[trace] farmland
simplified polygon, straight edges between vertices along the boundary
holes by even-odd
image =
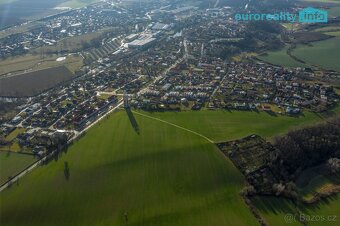
[[[0,151],[0,184],[4,183],[8,178],[9,176],[13,176],[18,173],[23,169],[35,161],[34,157],[31,155],[21,154],[10,152],[6,152]]]
[[[340,71],[340,67],[338,59],[340,58],[340,36],[321,41],[313,42],[311,47],[304,45],[300,45],[295,49],[293,50],[292,54],[298,58],[303,60],[313,65],[317,65],[323,68],[328,69],[336,70]]]
[[[95,3],[101,1],[99,0],[69,0],[57,6],[60,7],[65,7],[76,8],[83,7],[87,5]]]
[[[261,60],[275,65],[279,65],[289,67],[304,67],[312,65],[326,69],[336,70],[339,71],[340,67],[338,63],[338,60],[340,56],[340,37],[338,32],[334,31],[337,27],[331,28],[324,27],[320,31],[325,31],[325,34],[331,35],[336,37],[320,41],[312,42],[311,46],[300,44],[292,51],[292,55],[306,62],[306,64],[301,63],[295,60],[287,54],[287,45],[284,49],[277,51],[270,51],[265,55],[257,57]]]
[[[83,64],[83,57],[76,55],[68,55],[64,61],[57,61],[56,59],[61,56],[49,54],[47,56],[27,54],[27,55],[9,58],[5,60],[0,61],[0,76],[5,75],[9,73],[13,74],[17,74],[22,73],[28,71],[33,71],[45,69],[53,67],[61,66],[65,66],[72,72],[74,72],[80,68]]]
[[[74,52],[83,50],[85,42],[86,43],[88,43],[95,39],[100,38],[104,35],[102,34],[106,32],[114,31],[114,28],[104,28],[96,32],[93,32],[78,36],[70,37],[65,38],[57,42],[57,44],[53,46],[44,46],[31,50],[31,53],[33,53],[37,54],[43,52],[47,53],[52,52]]]
[[[0,28],[7,27],[19,23],[23,22],[28,19],[37,19],[53,14],[57,13],[62,11],[56,9],[57,7],[61,7],[74,8],[83,7],[100,1],[98,0],[47,0],[49,1],[43,0],[29,0],[31,1],[23,0],[0,0]]]
[[[19,75],[9,77],[5,77],[0,79],[0,96],[13,96],[17,97],[32,96],[36,95],[42,92],[55,86],[56,85],[66,81],[72,79],[73,75],[68,69],[63,66],[57,67],[26,73]]]
[[[175,113],[171,112],[157,113],[149,113],[149,115],[158,118],[180,125],[200,133],[217,142],[237,139],[252,134],[257,134],[264,137],[269,138],[274,135],[286,133],[288,131],[293,128],[296,128],[319,121],[326,115],[306,112],[300,117],[277,116],[272,116],[267,113],[263,112],[256,113],[248,111],[187,111],[185,112]],[[329,112],[329,114],[340,114],[340,107],[337,107]]]
[[[88,132],[86,136],[72,146],[64,156],[44,167],[39,168],[20,180],[20,184],[0,194],[2,223],[6,225],[56,225],[79,224],[104,225],[124,225],[124,214],[127,213],[129,225],[248,225],[256,225],[256,221],[238,194],[244,183],[244,179],[231,162],[222,155],[214,145],[196,135],[169,125],[144,117],[135,115],[139,130],[139,134],[134,130],[125,112],[120,111],[93,128]],[[70,175],[68,181],[64,175],[64,162],[69,163]]]
[[[289,46],[284,46],[286,47],[280,50],[270,51],[268,51],[266,55],[258,56],[259,59],[266,62],[276,65],[280,65],[288,67],[305,67],[306,65],[297,61],[292,58],[287,54],[287,50]]]
[[[238,194],[244,185],[244,178],[228,159],[224,157],[214,144],[189,130],[201,133],[215,141],[232,139],[256,132],[269,138],[275,134],[285,132],[290,128],[321,120],[321,116],[306,112],[304,117],[294,118],[279,116],[275,117],[264,113],[217,111],[149,113],[141,112],[133,114],[134,120],[129,119],[124,111],[119,111],[92,128],[85,136],[70,147],[66,154],[45,166],[37,169],[20,180],[20,184],[0,194],[2,220],[5,225],[36,225],[47,224],[52,225],[85,224],[100,225],[111,224],[123,225],[127,213],[129,225],[254,225],[256,221]],[[65,161],[69,166],[69,178],[65,178]],[[154,117],[179,126],[178,127],[152,118]],[[180,129],[181,125],[188,130]],[[334,112],[339,112],[339,107]],[[38,214],[43,211],[44,215]],[[21,205],[16,204],[20,201]]]
[[[17,23],[24,22],[26,18],[38,15],[41,17],[58,12],[52,9],[56,6],[64,1],[62,0],[52,0],[48,1],[44,0],[34,0],[28,1],[24,0],[6,1],[2,3],[4,4],[0,4],[0,22],[1,20],[0,28],[9,26]]]

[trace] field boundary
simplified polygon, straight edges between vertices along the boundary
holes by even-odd
[[[214,141],[207,137],[199,133],[194,131],[181,126],[175,124],[158,118],[141,113],[136,111],[131,111],[134,113],[141,116],[151,119],[159,121],[164,123],[175,127],[186,131],[194,134],[203,138],[213,144],[215,143]]]

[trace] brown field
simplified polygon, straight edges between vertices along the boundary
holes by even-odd
[[[61,66],[65,66],[73,73],[80,68],[83,64],[83,58],[78,55],[67,55],[65,60],[60,62],[56,61],[56,58],[66,56],[64,55],[47,54],[43,57],[40,55],[27,54],[25,55],[13,57],[0,61],[0,77],[7,74],[11,73],[11,75],[25,73],[29,71],[36,71],[49,68]]]
[[[37,71],[31,72],[9,77],[1,78],[0,81],[0,96],[15,97],[23,97],[32,96],[36,95],[57,85],[68,80],[72,79],[73,75],[65,66],[59,66],[61,67],[56,67]]]

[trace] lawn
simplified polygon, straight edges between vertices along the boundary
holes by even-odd
[[[28,166],[35,161],[34,157],[31,155],[21,154],[10,152],[6,152],[0,151],[0,184],[4,183],[8,178],[9,176],[13,176],[20,172],[23,169]]]
[[[287,50],[289,46],[285,46],[284,48],[280,50],[270,51],[267,52],[267,55],[259,56],[257,57],[261,60],[267,62],[271,64],[284,66],[287,67],[306,67],[306,65],[297,61],[292,58],[287,54]]]
[[[20,180],[20,185],[0,193],[2,225],[144,225],[193,225],[197,226],[216,225],[257,225],[257,221],[245,205],[239,193],[244,185],[244,178],[228,159],[212,143],[198,135],[175,126],[147,117],[135,113],[129,118],[125,111],[119,111],[90,129],[85,136],[70,147],[66,154],[45,166],[36,169]],[[255,133],[269,137],[275,134],[285,132],[290,128],[318,121],[322,117],[308,112],[301,118],[271,116],[265,113],[214,111],[189,111],[180,113],[171,112],[161,113],[141,113],[164,120],[208,136],[215,141],[232,139]],[[339,108],[333,111],[339,112]]]

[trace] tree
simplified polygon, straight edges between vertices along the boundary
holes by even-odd
[[[331,158],[327,161],[327,165],[330,171],[335,174],[340,172],[340,159],[338,158]]]

